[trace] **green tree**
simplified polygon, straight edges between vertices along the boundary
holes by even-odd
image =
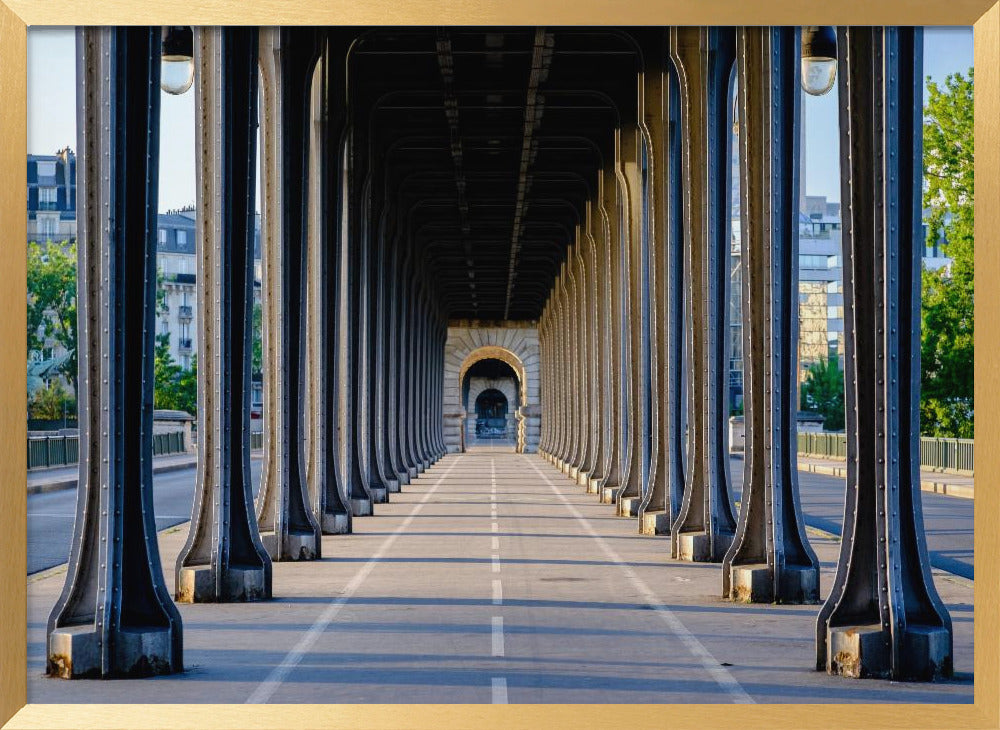
[[[839,431],[844,428],[845,418],[844,391],[844,378],[837,361],[822,358],[819,362],[812,364],[809,368],[806,378],[801,387],[801,401],[805,409],[822,415],[824,419],[824,429],[828,431]]]
[[[29,404],[29,410],[30,418],[44,420],[60,420],[67,416],[76,416],[76,404],[59,380],[52,380],[44,387],[37,389],[32,395]]]
[[[927,80],[928,99],[924,111],[924,185],[923,204],[927,212],[928,240],[945,239],[943,253],[953,261],[949,266],[933,271],[924,269],[922,275],[921,386],[921,432],[928,435],[972,438],[974,429],[973,389],[974,383],[974,182],[973,71],[970,67],[967,75],[958,73],[947,76],[943,86]]]
[[[77,375],[77,306],[76,302],[77,274],[76,242],[61,244],[30,242],[28,246],[27,259],[27,352],[43,350],[48,339],[54,341],[71,353],[62,371],[76,393]]]
[[[251,373],[262,373],[262,306],[260,301],[254,301],[252,316],[252,342]]]
[[[170,337],[168,333],[156,334],[154,350],[154,409],[180,410],[195,415],[197,411],[197,364],[195,359],[191,368],[186,369],[174,361],[169,351]]]

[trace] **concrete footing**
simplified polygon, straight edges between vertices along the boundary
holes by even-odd
[[[416,467],[408,467],[407,471],[409,479],[411,482],[417,477],[418,471]]]
[[[588,487],[590,482],[590,472],[578,472],[576,479],[578,485],[584,487]]]
[[[811,566],[786,565],[781,574],[778,595],[775,595],[774,585],[771,571],[766,564],[732,565],[730,598],[735,601],[751,603],[774,603],[801,604],[816,603],[819,599],[819,579],[818,570]]]
[[[217,595],[215,577],[210,566],[186,566],[181,568],[178,575],[175,598],[180,603],[233,602],[246,602],[270,599],[270,593],[266,584],[266,573],[264,567],[230,567],[223,572]]]
[[[599,494],[601,490],[601,480],[598,478],[589,478],[587,486],[587,490],[586,490],[588,494]]]
[[[399,493],[401,490],[401,486],[398,480],[390,479],[386,481],[386,488],[389,493]]]
[[[669,515],[664,511],[648,511],[643,513],[640,528],[640,533],[648,535],[665,535],[670,533],[670,524]]]
[[[614,504],[620,491],[620,486],[606,486],[602,488],[600,499],[601,503],[610,504]]]
[[[126,678],[135,678],[174,673],[182,668],[174,666],[172,629],[168,627],[144,627],[133,629],[121,629],[114,634],[112,666],[113,670],[106,676]],[[54,629],[49,637],[47,663],[49,675],[66,679],[91,678],[102,677],[100,634],[91,624],[78,627],[66,627]]]
[[[721,562],[733,540],[735,536],[726,534],[715,535],[714,552],[712,542],[707,532],[692,532],[690,533],[682,533],[677,536],[677,560],[693,562]]]
[[[575,481],[578,479],[579,471],[579,466],[571,466],[568,470],[568,476]]]
[[[624,517],[637,517],[642,497],[626,497],[618,500],[617,511],[617,515]]]
[[[348,517],[346,514],[323,514],[321,517],[321,529],[323,534],[348,534],[350,531]]]
[[[351,499],[351,504],[352,514],[355,516],[368,516],[373,514],[373,504],[372,500],[365,498],[360,498],[356,499]]]
[[[388,493],[385,487],[379,487],[371,489],[372,497],[373,502],[381,504],[388,502]]]
[[[397,472],[396,475],[397,481],[400,487],[408,485],[410,482],[410,477],[408,472]]]
[[[891,674],[891,648],[879,624],[829,628],[827,652],[827,671],[832,674],[853,678],[888,678]],[[906,673],[893,679],[926,681],[952,676],[951,637],[944,627],[911,626],[903,629],[900,665]]]
[[[279,548],[275,531],[261,532],[261,540],[265,549],[273,561],[286,561],[311,560],[316,559],[320,552],[316,537],[313,533],[289,533],[286,538],[283,553]]]

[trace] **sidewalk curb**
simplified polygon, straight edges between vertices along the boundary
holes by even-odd
[[[40,494],[76,488],[78,479],[75,477],[56,481],[32,485],[27,485],[27,494],[30,495]],[[153,473],[156,474],[182,470],[196,466],[196,458],[189,461],[184,462],[156,465],[153,468]]]
[[[936,493],[952,497],[966,499],[974,499],[974,486],[960,485],[938,482],[927,480],[921,480],[921,491]],[[846,467],[833,467],[824,465],[808,464],[799,464],[799,471],[842,477],[846,478]]]

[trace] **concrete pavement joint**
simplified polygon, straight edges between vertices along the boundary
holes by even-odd
[[[691,654],[699,660],[705,670],[728,695],[734,703],[755,704],[755,702],[732,675],[683,624],[670,609],[663,605],[658,597],[636,573],[632,567],[618,555],[602,536],[598,534],[582,514],[538,467],[534,459],[525,456],[525,459],[587,532],[595,541],[610,561],[619,565],[637,590],[685,646]]]
[[[387,553],[398,538],[409,526],[460,459],[456,458],[423,496],[403,522],[386,539],[375,553],[358,571],[345,587],[341,595],[333,600],[284,659],[253,692],[246,701],[247,704],[255,704],[266,703],[319,638],[382,558]]]

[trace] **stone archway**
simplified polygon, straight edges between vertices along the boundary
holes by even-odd
[[[539,371],[540,358],[537,329],[533,325],[508,323],[508,326],[478,327],[450,326],[446,345],[444,375],[444,421],[445,443],[450,453],[464,450],[464,430],[467,414],[462,399],[462,386],[467,370],[477,362],[488,359],[496,359],[508,364],[515,372],[518,382],[516,419],[517,425],[517,452],[532,453],[537,451],[540,430]]]

